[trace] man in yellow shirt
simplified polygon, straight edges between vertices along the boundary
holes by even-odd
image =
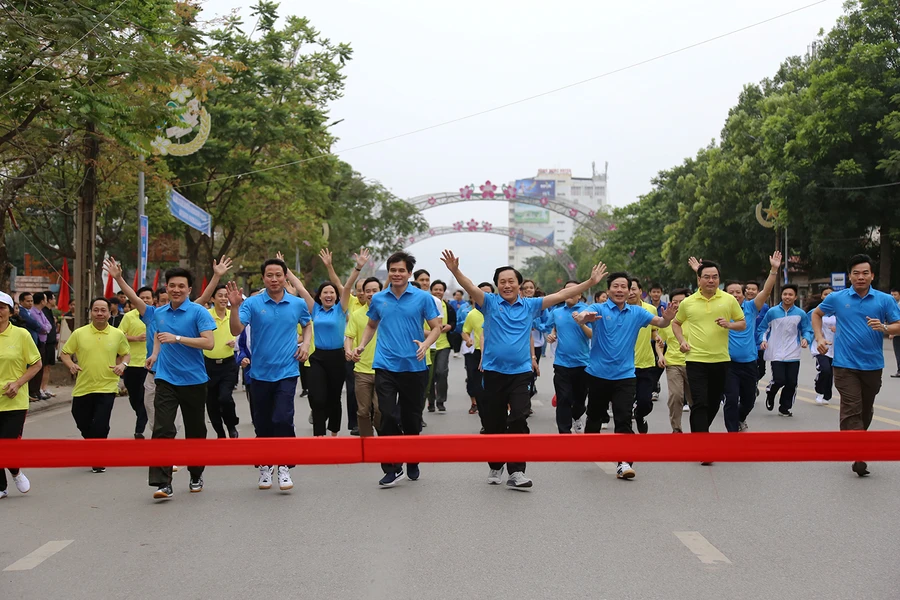
[[[238,382],[238,365],[235,359],[235,351],[236,341],[230,330],[230,311],[228,307],[228,296],[225,284],[218,284],[214,291],[212,300],[215,306],[207,310],[218,326],[213,332],[215,344],[212,350],[203,350],[206,371],[208,376],[206,406],[211,425],[219,438],[229,437],[238,439],[239,435],[236,428],[239,422],[232,393]]]
[[[149,419],[145,404],[145,394],[144,390],[147,374],[145,366],[146,358],[146,326],[141,319],[140,311],[133,309],[126,312],[117,328],[124,333],[129,344],[130,364],[125,370],[123,378],[128,394],[130,404],[136,415],[136,420],[134,434],[134,439],[145,439],[144,432]],[[144,286],[137,291],[137,295],[148,305],[153,304],[153,292],[151,287]]]
[[[718,411],[724,391],[730,361],[728,332],[745,330],[746,323],[743,311],[733,296],[719,289],[720,271],[718,264],[710,261],[701,261],[697,273],[699,290],[680,303],[672,329],[686,360],[686,370],[692,398],[690,421],[692,432],[707,432]],[[690,344],[684,335],[683,327],[687,323],[690,327]]]
[[[484,325],[484,314],[476,308],[472,308],[466,317],[462,330],[462,338],[467,349],[473,349],[464,351],[466,374],[466,382],[467,392],[470,397],[471,403],[469,414],[480,414],[480,410],[483,391],[481,365],[481,361],[484,339],[483,329]],[[486,293],[494,293],[495,289],[492,283],[483,282],[477,287]]]
[[[643,434],[648,433],[649,428],[646,418],[652,411],[653,407],[652,395],[662,371],[656,365],[656,361],[651,343],[651,338],[656,330],[651,324],[640,329],[635,345],[635,378],[636,376],[634,419],[638,432]],[[634,306],[639,306],[655,317],[658,313],[657,308],[651,304],[644,302],[642,298],[642,286],[637,278],[632,278],[630,284],[630,291],[628,303]]]
[[[670,326],[658,330],[657,348],[659,356],[658,366],[665,370],[667,378],[669,418],[673,433],[682,433],[682,417],[685,404],[691,405],[691,398],[685,363],[685,358]],[[688,289],[678,289],[671,292],[669,304],[674,304],[676,310],[680,303],[686,298],[689,293]]]
[[[439,302],[442,318],[441,333],[434,345],[429,351],[431,363],[427,393],[428,412],[435,412],[435,408],[441,412],[447,411],[445,406],[448,390],[449,360],[451,348],[447,335],[455,326],[456,321],[455,312],[443,299],[446,288],[445,282],[436,280],[430,284],[431,295]],[[431,330],[426,323],[424,327],[425,331]]]
[[[14,310],[14,302],[8,294],[0,292],[0,439],[17,439],[21,437],[29,405],[28,382],[42,370],[41,355],[30,333],[26,330],[10,324],[10,318]],[[7,466],[19,493],[27,493],[30,489],[30,481],[18,468]],[[8,495],[5,469],[0,465],[0,500]]]
[[[109,325],[110,303],[106,298],[95,298],[90,305],[91,323],[77,329],[71,335],[62,350],[61,361],[76,378],[71,411],[76,424],[84,439],[107,439],[110,427],[109,423],[119,379],[129,365],[129,343],[123,332]],[[92,467],[94,473],[105,473],[105,467]],[[79,360],[77,364],[72,360],[73,355]]]
[[[347,326],[345,332],[344,347],[346,359],[354,365],[355,393],[357,408],[357,419],[359,435],[363,437],[372,436],[381,428],[381,416],[375,386],[375,372],[372,366],[377,343],[377,331],[358,359],[354,356],[354,348],[360,345],[363,333],[368,323],[367,309],[372,297],[383,289],[381,283],[376,277],[369,277],[362,283],[362,294],[358,293],[356,297],[359,301],[357,309],[349,313]]]

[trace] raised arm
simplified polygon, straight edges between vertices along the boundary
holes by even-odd
[[[606,267],[602,262],[595,265],[592,269],[591,276],[583,282],[578,285],[563,289],[542,299],[542,308],[545,309],[555,305],[561,303],[570,298],[580,296],[591,287],[600,283],[606,275],[607,271]]]
[[[782,261],[782,256],[781,252],[776,250],[769,258],[771,269],[762,289],[754,300],[757,311],[761,311],[766,301],[770,295],[778,278],[778,274]]]
[[[312,314],[315,302],[312,296],[305,287],[300,279],[288,268],[286,274],[287,280],[296,290],[299,296],[306,302],[308,311]],[[277,252],[276,257],[280,260],[285,261],[281,252]],[[336,287],[340,286],[336,283]]]
[[[466,276],[459,270],[459,258],[455,256],[451,250],[444,250],[441,259],[459,284],[464,288],[469,295],[472,302],[478,306],[483,306],[485,293],[479,288]]]
[[[213,276],[199,298],[195,299],[195,303],[206,306],[211,300],[215,290],[222,278],[232,268],[232,260],[228,257],[223,255],[218,263],[214,258],[213,263]]]
[[[661,316],[654,317],[650,324],[653,326],[662,329],[666,328],[674,320],[677,310],[673,304],[669,303]],[[656,342],[660,341],[657,335]]]
[[[243,302],[243,295],[240,289],[234,281],[231,281],[226,284],[226,290],[231,307],[229,321],[229,325],[231,334],[236,337],[240,335],[244,330],[244,326],[240,319],[240,309]]]
[[[323,263],[325,265],[329,275],[329,280],[334,284],[338,291],[338,296],[342,295],[343,289],[340,279],[334,269],[333,265],[332,254],[330,250],[326,248],[324,248],[320,251],[319,256]]]
[[[146,311],[147,305],[128,284],[124,279],[122,270],[120,264],[111,256],[104,260],[103,264],[103,268],[118,284],[120,288],[126,295],[136,310],[138,310],[139,315],[143,316]]]
[[[370,254],[367,248],[361,248],[359,254],[354,254],[356,265],[352,271],[346,283],[340,291],[340,301],[342,310],[346,312],[352,290],[362,269],[368,262]]]

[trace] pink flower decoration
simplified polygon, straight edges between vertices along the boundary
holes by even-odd
[[[543,196],[540,200],[540,204],[543,206],[547,206],[549,202],[549,199],[545,196]]]
[[[429,197],[427,201],[429,205],[435,205],[436,201],[437,200],[433,197]]]
[[[471,219],[467,224],[467,229],[470,231],[476,231],[478,228],[478,222],[473,219]]]
[[[568,267],[570,270],[574,270],[576,267],[577,266],[573,263],[569,263],[568,266]]]
[[[535,244],[537,240],[534,238],[529,238],[529,243],[531,244]]]
[[[409,242],[410,244],[414,243],[416,239],[415,236],[410,236],[409,238]]]
[[[503,183],[502,189],[504,194],[507,199],[512,199],[517,197],[517,191],[515,186],[510,186]]]
[[[573,208],[569,210],[569,216],[573,218],[577,217],[579,211],[576,209]]]
[[[508,233],[509,237],[515,238],[516,236],[517,238],[517,233],[515,229],[510,229]]]
[[[589,216],[593,218],[595,215],[595,211],[591,210],[590,212],[589,210]]]
[[[453,229],[456,231],[461,231],[463,227],[463,223],[462,221],[458,221],[453,224]]]
[[[472,194],[474,190],[474,186],[475,185],[471,184],[460,188],[460,197],[463,199],[472,199]]]
[[[561,249],[557,249],[556,252],[558,255],[562,255],[563,254],[563,250]]]
[[[495,198],[495,192],[498,186],[492,184],[490,180],[487,180],[484,185],[480,186],[483,198]]]
[[[311,243],[307,240],[303,240],[302,243],[307,246],[311,246]]]
[[[483,230],[487,232],[492,230],[492,224],[489,222],[484,221],[482,224]]]
[[[434,236],[435,230],[432,228],[433,229],[429,229],[429,235]]]
[[[609,231],[615,231],[617,230],[617,226],[615,224],[611,224],[608,228]]]
[[[636,252],[637,251],[633,250],[629,252],[629,256],[631,257],[635,257],[634,256]]]

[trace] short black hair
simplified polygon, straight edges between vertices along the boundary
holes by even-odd
[[[795,295],[799,296],[799,289],[797,285],[798,284],[791,283],[787,283],[782,286],[782,292],[786,290],[790,289],[794,291]]]
[[[595,292],[593,298],[595,302],[598,302],[602,294],[607,294],[608,297],[608,292],[605,290],[600,290],[602,291]]]
[[[686,297],[691,295],[691,291],[686,288],[679,288],[674,290],[669,293],[670,300],[679,295],[683,295]]]
[[[437,285],[441,285],[444,289],[445,293],[447,288],[447,287],[445,283],[441,280],[437,280],[433,281],[430,286],[430,289],[435,289],[433,288]]]
[[[261,273],[264,277],[267,266],[274,265],[280,266],[283,271],[283,274],[286,275],[287,271],[286,263],[282,260],[275,258],[272,258],[265,260],[261,267]]]
[[[387,259],[386,264],[390,271],[390,265],[400,262],[404,262],[408,272],[412,273],[416,263],[416,260],[414,256],[408,253],[400,251],[393,254]]]
[[[420,285],[417,281],[413,280],[408,283],[416,288],[421,290],[421,286]]]
[[[187,279],[189,288],[193,288],[193,277],[192,273],[188,270],[180,267],[173,267],[175,268],[168,269],[165,273],[165,278],[167,283],[172,279],[178,277],[183,277]]]
[[[91,300],[89,307],[92,309],[95,303],[101,301],[106,303],[108,309],[110,309],[111,305],[111,303],[107,298],[103,297],[96,297]]]
[[[627,272],[623,271],[618,271],[610,274],[607,278],[607,284],[609,289],[614,281],[623,277],[628,283],[629,288],[631,284],[631,276]]]
[[[57,296],[51,291],[48,290],[43,292],[44,295],[48,301],[51,300]]]
[[[143,286],[137,290],[136,295],[140,296],[141,293],[146,292],[150,292],[152,296],[153,292],[153,290],[151,287],[147,286]]]
[[[32,294],[34,303],[39,304],[44,301],[45,297],[44,293],[42,292],[36,292]]]
[[[494,285],[489,282],[485,281],[477,285],[479,289],[485,286],[491,287],[490,288],[492,294],[495,290],[495,289]]]
[[[858,254],[851,257],[848,264],[848,272],[851,272],[854,267],[860,264],[868,263],[871,269],[874,271],[873,264],[871,257],[866,254]]]
[[[214,288],[212,296],[213,295],[214,297],[218,291],[222,289],[227,289],[227,288],[226,284],[220,283]]]
[[[383,285],[381,281],[376,277],[368,277],[363,283],[363,289],[366,289],[365,288],[368,284],[373,282],[378,283],[379,287],[379,291],[383,289]]]
[[[124,290],[120,289],[117,293],[116,291],[116,295],[123,294],[125,294]]]
[[[658,290],[663,291],[663,285],[658,282],[652,282],[649,288],[650,292],[651,291],[655,289],[660,289]]]
[[[340,302],[338,290],[336,285],[329,281],[325,281],[320,284],[316,291],[314,295],[314,302],[320,305],[322,304],[320,297],[324,289],[329,286],[335,290],[335,294],[338,296],[337,301]]]
[[[413,274],[413,279],[417,279],[423,274],[429,275],[429,279],[431,277],[430,272],[429,272],[425,269],[418,269],[420,270],[416,270]]]
[[[154,293],[153,291],[153,295],[155,299],[159,299],[160,296],[165,293],[166,294],[168,293],[166,288],[164,287],[159,287]]]
[[[743,284],[742,290],[746,293],[747,286],[751,285],[755,285],[757,289],[757,291],[761,291],[764,287],[757,281],[748,281]]]
[[[454,296],[457,292],[458,293],[462,295],[463,295],[463,291],[460,289],[458,289],[454,291],[453,294]]]
[[[895,287],[891,287],[890,290],[890,292],[900,292],[900,288]],[[830,288],[830,286],[827,286],[822,290],[827,289],[832,289],[834,288]]]
[[[518,282],[520,286],[526,281],[523,277],[521,273],[511,265],[506,265],[504,266],[498,267],[495,271],[493,278],[494,285],[498,285],[499,277],[500,273],[509,270],[513,271],[515,274]]]
[[[635,277],[631,277],[629,283],[630,287],[632,283],[636,283],[638,287],[639,290],[643,291],[643,288],[639,278]]]
[[[576,280],[570,279],[571,280],[567,280],[564,284],[564,288],[567,284],[573,283],[577,285],[582,283]]]
[[[827,285],[820,289],[820,296],[826,290],[830,290],[833,292],[835,291],[833,287],[829,285]],[[892,291],[898,291],[895,287]]]
[[[20,303],[23,302],[25,297],[32,296],[32,293],[28,292],[21,292],[18,297],[18,300]]]
[[[742,293],[744,289],[744,284],[737,280],[727,280],[724,284],[723,288],[726,292],[728,288],[728,287],[732,285],[737,285],[741,286]]]
[[[707,260],[703,260],[700,264],[697,270],[697,276],[700,277],[704,269],[711,268],[715,268],[717,271],[717,275],[721,276],[721,269],[719,265],[715,262]]]

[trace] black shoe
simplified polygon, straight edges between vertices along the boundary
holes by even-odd
[[[891,378],[900,378],[900,371],[897,372],[897,373],[890,375]]]
[[[306,389],[302,389],[300,395],[300,397],[306,397],[308,394],[308,390]]]
[[[145,439],[145,437],[143,433],[135,433],[134,435],[134,439]]]
[[[421,427],[423,428],[427,427],[427,423],[426,423],[423,418],[421,421]]]
[[[868,475],[871,473],[867,469],[867,463],[861,461],[857,461],[852,464],[852,469],[858,476],[863,477]]]
[[[154,492],[153,497],[155,499],[161,499],[166,500],[171,498],[175,494],[171,485],[165,485],[163,486],[159,486],[157,490]]]
[[[444,404],[438,404],[437,407],[438,411],[442,412],[446,412],[446,408]]]
[[[436,409],[434,404],[428,404],[427,408],[428,412],[432,412],[431,413],[435,412]]]
[[[352,436],[359,436],[360,434],[359,428],[357,427],[353,427],[352,429],[351,427],[350,434]]]
[[[757,386],[755,389],[755,397],[759,398],[758,397],[760,394],[760,390]]]
[[[189,489],[191,493],[195,493],[202,492],[203,488],[203,480],[202,476],[197,478],[191,478],[189,485]]]
[[[479,434],[480,433],[481,434],[485,434],[485,429],[486,428],[482,427],[481,426]]]
[[[236,428],[230,428],[228,431],[228,437],[234,439],[235,439],[239,438],[239,434]]]
[[[765,403],[767,411],[774,411],[775,399],[774,397],[769,397],[767,394],[766,403]]]
[[[638,433],[643,434],[647,434],[649,430],[649,426],[646,419],[640,418],[635,418]]]
[[[779,410],[779,416],[786,417],[791,417],[793,416],[791,411],[786,411],[784,412]]]
[[[415,481],[419,479],[420,475],[420,470],[418,464],[412,465],[407,464],[407,478],[411,481]]]
[[[105,473],[107,468],[103,467],[92,467],[92,473]]]

